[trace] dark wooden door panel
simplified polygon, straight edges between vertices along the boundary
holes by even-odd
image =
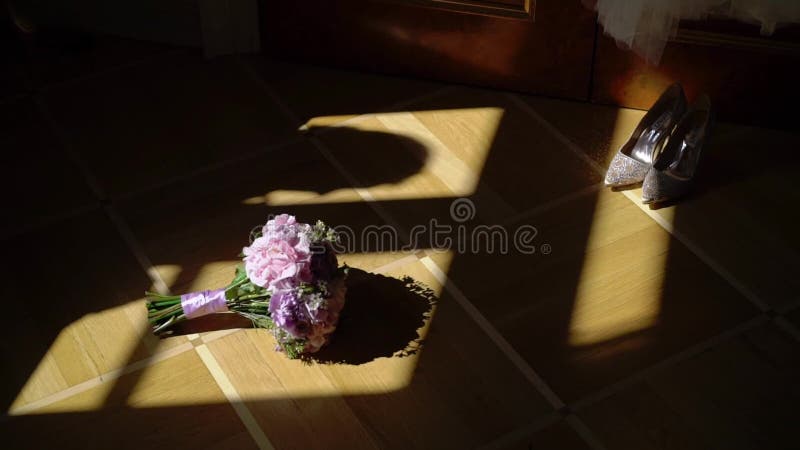
[[[530,14],[523,17],[455,10],[433,5],[436,1],[417,1],[344,0],[333,2],[266,2],[261,7],[263,47],[267,52],[280,57],[388,73],[407,75],[585,100],[588,95],[596,17],[577,0],[559,1],[541,0],[534,3],[512,0],[488,2],[450,2],[475,6],[493,5],[509,9],[529,8]]]
[[[451,11],[479,14],[502,17],[511,17],[525,19],[533,19],[534,0],[505,0],[489,1],[467,0],[381,0],[384,1],[393,1],[398,3],[407,5],[411,4]]]
[[[618,48],[612,39],[599,33],[597,46],[592,97],[592,101],[643,109],[649,108],[664,88],[675,80],[682,83],[690,99],[703,92],[710,94],[720,119],[779,128],[796,129],[797,105],[800,100],[798,77],[800,69],[800,28],[781,29],[772,37],[759,36],[758,27],[731,21],[712,21],[683,24],[675,39],[668,43],[659,66],[649,65],[632,52]]]

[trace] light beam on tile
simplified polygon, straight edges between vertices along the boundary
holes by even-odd
[[[647,241],[649,258],[639,258],[635,261],[628,261],[615,242],[599,242],[613,220],[612,214],[603,214],[602,204],[598,202],[598,208],[595,212],[587,242],[583,265],[576,289],[574,305],[570,321],[568,343],[573,346],[584,346],[597,344],[653,327],[657,323],[660,313],[664,274],[670,245],[670,235],[663,232],[657,240]],[[629,270],[632,264],[636,265],[636,270]]]

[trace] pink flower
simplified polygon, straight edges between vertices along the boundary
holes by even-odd
[[[303,253],[308,253],[310,244],[308,237],[311,230],[311,226],[307,224],[297,223],[295,217],[287,214],[281,214],[266,223],[262,229],[262,235],[269,240],[275,239],[286,241],[294,247],[300,246]]]
[[[284,240],[261,236],[253,241],[251,245],[243,249],[246,272],[250,281],[259,286],[269,288],[274,291],[293,288],[300,282],[311,282],[310,262],[311,256],[307,237],[302,238],[297,236]]]

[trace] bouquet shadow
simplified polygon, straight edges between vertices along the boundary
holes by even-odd
[[[404,356],[412,355],[420,349],[422,341],[419,331],[428,319],[436,301],[435,293],[409,277],[400,279],[367,272],[359,269],[349,268],[346,300],[337,329],[328,345],[306,359],[310,362],[359,365],[381,357]],[[187,334],[238,328],[247,328],[253,326],[249,320],[236,314],[213,314],[177,324],[174,328],[172,335]]]

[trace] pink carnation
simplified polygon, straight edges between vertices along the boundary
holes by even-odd
[[[310,267],[311,255],[307,224],[297,224],[294,217],[283,214],[270,221],[264,226],[264,235],[254,240],[250,246],[243,249],[245,268],[248,277],[253,284],[275,290],[291,289],[301,282],[310,282],[312,277]]]
[[[262,227],[262,235],[269,240],[275,239],[287,241],[293,246],[304,243],[307,248],[310,244],[308,241],[308,236],[311,230],[311,226],[307,224],[297,223],[295,217],[287,214],[281,214],[270,220]],[[307,254],[308,249],[304,250]]]

